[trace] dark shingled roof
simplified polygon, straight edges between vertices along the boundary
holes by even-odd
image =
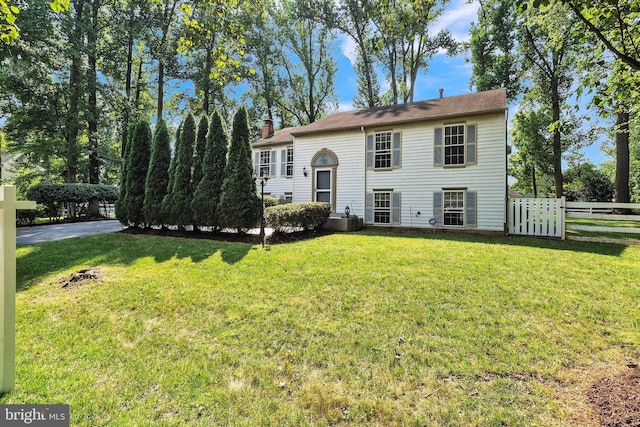
[[[253,146],[263,146],[279,144],[293,141],[293,136],[298,136],[321,133],[358,129],[362,126],[366,128],[453,118],[464,116],[503,112],[507,110],[505,89],[497,89],[477,93],[440,98],[412,103],[395,105],[330,114],[317,121],[306,126],[294,128],[287,128],[274,133],[273,137],[257,141]]]

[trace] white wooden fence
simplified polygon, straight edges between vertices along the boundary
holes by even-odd
[[[567,202],[564,197],[554,199],[534,198],[519,198],[509,199],[508,208],[508,233],[512,235],[521,235],[578,239],[578,237],[571,235],[567,236],[566,230],[584,231],[599,233],[614,233],[618,235],[629,234],[640,235],[640,215],[628,215],[612,214],[617,209],[640,209],[640,204],[597,202]],[[578,219],[614,221],[637,221],[638,227],[621,227],[592,224],[575,224],[566,219]],[[597,240],[604,241],[602,237]]]
[[[15,303],[16,281],[16,209],[36,209],[36,202],[16,201],[16,190],[14,186],[0,186],[0,312],[0,393],[7,393],[13,389],[15,382]]]
[[[564,215],[565,197],[557,199],[525,198],[519,198],[509,199],[508,208],[508,232],[512,235],[521,235],[564,238],[564,231],[565,219]]]

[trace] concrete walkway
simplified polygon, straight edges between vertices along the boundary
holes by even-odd
[[[114,232],[118,232],[125,228],[116,220],[103,220],[101,221],[93,221],[73,223],[42,225],[30,227],[20,227],[16,229],[16,245],[19,246],[39,243],[56,240]]]

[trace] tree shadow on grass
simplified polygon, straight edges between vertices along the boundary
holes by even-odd
[[[586,253],[618,257],[622,255],[626,249],[628,245],[618,244],[602,243],[571,241],[537,237],[531,236],[504,236],[496,234],[475,234],[460,232],[450,232],[439,230],[434,233],[432,230],[424,230],[372,229],[370,228],[358,233],[369,235],[406,237],[411,238],[416,238],[428,240],[446,240],[460,242],[517,246],[565,251],[579,252]]]
[[[128,266],[143,258],[151,258],[157,263],[162,263],[172,259],[183,259],[190,258],[192,262],[198,263],[218,254],[223,262],[232,266],[240,261],[254,248],[253,244],[245,242],[233,242],[164,236],[130,235],[123,233],[111,233],[101,235],[61,240],[18,248],[17,257],[17,291],[26,290],[42,278],[54,273],[64,271],[75,266],[96,266],[102,264]]]

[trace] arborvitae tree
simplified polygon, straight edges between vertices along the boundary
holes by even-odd
[[[162,202],[167,193],[167,189],[169,181],[169,169],[171,158],[170,138],[166,123],[162,118],[157,124],[152,146],[148,172],[145,185],[144,214],[147,225],[164,225],[164,220],[162,214]]]
[[[173,224],[172,213],[172,202],[173,192],[175,185],[176,154],[179,143],[181,136],[182,122],[178,127],[176,134],[174,145],[173,155],[171,158],[169,169],[169,180],[167,189],[167,193],[164,198],[162,202],[162,215],[164,224]]]
[[[205,155],[206,145],[206,141],[209,125],[209,121],[206,115],[203,113],[198,123],[197,133],[195,142],[193,162],[193,170],[192,174],[193,190],[197,187],[201,180],[203,175],[203,160]]]
[[[212,116],[209,127],[206,139],[206,145],[203,163],[203,176],[197,186],[191,206],[196,224],[212,227],[216,232],[220,224],[217,211],[224,179],[228,141],[219,113],[215,111]]]
[[[257,194],[256,184],[252,175],[253,169],[249,139],[249,133],[246,110],[243,106],[235,115],[233,123],[231,144],[229,150],[228,162],[225,168],[225,175],[218,210],[220,221],[222,227],[235,229],[240,233],[256,225],[260,216],[260,200]]]
[[[116,217],[123,225],[128,226],[129,224],[129,219],[127,207],[125,201],[127,194],[127,174],[129,167],[128,161],[130,156],[133,137],[135,130],[135,125],[131,124],[128,130],[127,142],[123,148],[122,168],[120,182],[120,192],[119,197],[115,204],[115,211]]]
[[[193,154],[196,136],[196,125],[193,115],[189,113],[183,123],[181,130],[180,138],[177,142],[175,161],[175,175],[171,200],[171,215],[172,223],[178,226],[179,229],[184,229],[184,227],[193,223],[193,216],[191,210],[191,202],[193,194],[192,176]]]
[[[130,152],[128,161],[127,180],[127,193],[125,199],[125,204],[127,211],[129,221],[135,227],[146,223],[143,210],[145,194],[145,183],[148,172],[151,148],[152,136],[152,132],[149,123],[145,120],[140,120],[136,126],[133,139],[130,144]]]

